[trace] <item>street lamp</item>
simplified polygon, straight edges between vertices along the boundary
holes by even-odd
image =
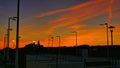
[[[48,38],[48,48],[49,46],[50,41],[49,43],[50,40],[48,36]]]
[[[61,36],[55,36],[58,37],[59,41],[58,51],[58,55],[60,55],[60,51],[61,41]]]
[[[61,44],[60,40],[60,36],[55,36],[58,37],[59,41],[59,48],[60,46],[60,42]]]
[[[10,36],[10,32],[12,29],[10,27],[10,21],[12,20],[16,20],[16,17],[9,17],[8,19],[8,23],[7,36],[7,60],[9,60],[9,44]]]
[[[7,34],[5,34],[4,37],[4,58],[6,61],[6,46]]]
[[[113,30],[115,27],[114,26],[110,26],[109,28],[111,33],[111,44],[113,47]]]
[[[108,36],[108,23],[104,23],[106,24],[99,24],[102,25],[106,25],[106,37],[107,35],[106,39],[107,43],[106,42],[107,46],[109,45]]]
[[[76,37],[76,48],[77,46],[77,31],[73,31],[72,33],[75,33]]]
[[[76,39],[76,56],[78,54],[77,50],[78,52],[77,45],[77,31],[73,31],[72,33],[75,33]]]
[[[53,46],[53,41],[54,37],[51,37],[52,43],[52,48]]]
[[[107,56],[109,59],[109,46],[108,48],[109,44],[108,35],[108,23],[103,23],[105,24],[99,24],[101,25],[105,25],[106,27],[106,38],[107,50]]]
[[[53,46],[52,42],[53,40],[53,39],[52,35],[48,35],[48,46],[49,48],[51,43],[52,45]],[[52,41],[51,42],[51,40],[52,40]]]
[[[115,27],[114,26],[110,26],[109,28],[111,33],[111,46],[113,46],[113,30]],[[113,62],[114,59],[112,54],[112,62],[114,65],[114,60]],[[112,67],[114,68],[114,66]],[[113,49],[113,48],[112,47],[112,49]]]
[[[58,62],[59,58],[58,60],[60,49],[59,51],[60,43],[60,36],[55,36],[58,37],[59,41],[59,44],[56,55],[56,68],[58,68]]]
[[[50,39],[51,35],[49,35],[48,38],[48,47],[50,47]]]

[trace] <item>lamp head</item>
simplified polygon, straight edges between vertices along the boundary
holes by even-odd
[[[108,25],[108,23],[105,23],[105,25]]]
[[[109,30],[114,30],[112,29],[116,27],[113,26],[108,27],[111,29]]]
[[[15,22],[17,18],[18,17],[10,17],[10,19],[14,20]]]

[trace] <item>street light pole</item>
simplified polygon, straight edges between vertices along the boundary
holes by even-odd
[[[99,24],[102,25],[106,25],[106,41],[107,47],[109,45],[108,36],[108,23],[104,23],[106,24]]]
[[[49,41],[50,39],[48,37],[48,48],[49,46]]]
[[[111,44],[113,47],[113,31],[111,29]]]
[[[4,58],[6,61],[6,42],[7,34],[5,34],[4,37]]]
[[[58,37],[59,41],[59,46],[60,48],[61,41],[60,40],[60,36],[55,36]]]
[[[107,46],[109,46],[108,35],[108,23],[105,23],[106,27],[106,31],[107,37]]]
[[[111,41],[112,51],[114,50],[113,47],[113,29],[116,27],[113,26],[108,27],[110,28],[111,36]],[[113,65],[114,63],[114,57],[112,52],[112,59],[111,58]],[[111,66],[114,68],[114,65]]]
[[[106,38],[107,50],[107,56],[109,59],[109,44],[108,33],[108,23],[104,23],[106,24],[99,24],[102,25],[106,25]]]
[[[51,37],[52,43],[52,48],[53,46],[53,41],[54,37]]]
[[[11,20],[15,20],[16,17],[9,17],[8,19],[8,23],[7,36],[7,60],[9,60],[9,44],[10,36],[10,32],[12,29],[10,27],[10,22]]]
[[[19,49],[18,51],[19,43],[19,17],[20,11],[19,13],[20,9],[20,0],[17,0],[17,21],[16,34],[16,50],[15,63],[15,68],[19,68]]]
[[[60,36],[55,36],[58,37],[59,40],[59,44],[56,55],[56,68],[58,68],[58,62],[59,58],[58,60],[59,54],[60,50],[59,52],[60,42]]]
[[[77,33],[78,32],[74,31],[71,33],[75,33],[76,39],[76,48],[77,46]]]
[[[113,29],[116,27],[113,26],[108,27],[110,28],[111,36],[111,44],[113,47]]]
[[[48,36],[48,38],[48,48],[49,46],[50,41],[49,43],[50,40]]]
[[[50,42],[51,38],[51,35],[48,35],[48,47],[50,47],[50,44],[51,40]]]
[[[8,23],[7,36],[7,60],[9,60],[9,40],[10,36],[9,38],[10,34],[10,18],[8,18]]]
[[[78,52],[77,45],[77,31],[73,31],[72,33],[75,33],[76,39],[76,56],[78,54],[77,50]]]

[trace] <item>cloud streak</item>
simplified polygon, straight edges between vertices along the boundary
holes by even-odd
[[[82,25],[79,23],[85,22],[83,21],[87,21],[89,22],[88,20],[92,19],[97,16],[106,14],[108,11],[109,15],[108,18],[110,18],[111,14],[110,12],[109,14],[110,10],[109,5],[113,3],[113,0],[90,0],[92,1],[84,2],[84,3],[69,7],[69,8],[54,10],[56,11],[47,12],[40,14],[39,14],[33,17],[38,18],[40,18],[50,16],[60,13],[68,11],[67,12],[67,13],[59,15],[60,16],[50,20],[45,20],[48,22],[43,22],[38,25],[39,24],[34,25],[37,27],[34,27],[43,33],[50,34],[56,30],[54,29],[58,29],[64,27],[70,27],[68,26],[77,24]],[[116,9],[112,9],[115,10],[119,8],[114,8]],[[37,28],[40,27],[42,28]]]
[[[113,4],[114,0],[108,0],[110,1],[109,4],[109,25],[111,23],[112,19],[113,16],[112,16]]]
[[[118,6],[114,5],[112,6],[115,7],[111,9],[109,5],[110,5],[110,4],[109,0],[91,0],[87,2],[85,2],[82,4],[80,4],[73,6],[63,9],[58,9],[53,11],[47,12],[34,16],[34,18],[40,20],[40,18],[44,19],[44,17],[48,17],[49,16],[51,17],[56,14],[63,13],[65,14],[61,14],[55,18],[49,20],[45,19],[46,20],[45,22],[41,22],[36,24],[33,24],[30,26],[25,25],[25,26],[26,27],[21,30],[25,31],[24,29],[28,30],[29,31],[31,31],[28,33],[26,30],[26,34],[27,33],[29,34],[32,31],[33,33],[32,34],[36,36],[36,35],[39,36],[39,34],[41,35],[42,36],[46,35],[50,35],[54,33],[63,28],[67,33],[67,29],[68,31],[76,30],[81,33],[79,35],[80,40],[79,38],[80,43],[78,44],[85,44],[83,43],[94,44],[106,44],[105,41],[106,41],[105,38],[105,34],[101,31],[102,30],[95,27],[94,29],[91,28],[87,29],[89,25],[90,26],[91,25],[90,20],[94,18],[95,21],[96,18],[95,17],[99,16],[104,15],[108,16],[108,20],[114,16],[111,12],[111,10],[114,11],[116,11],[120,9]],[[66,41],[69,39],[69,40],[71,39],[71,42],[74,40],[74,36],[69,36],[71,35],[67,36],[65,37],[67,38],[63,38],[63,45],[71,45],[69,44],[74,45],[74,43],[69,43],[70,41]],[[42,42],[43,44],[47,45],[46,42],[48,40],[43,39]],[[117,13],[114,13],[116,17],[118,17]],[[85,21],[87,21],[87,24],[84,24]],[[100,39],[97,43],[96,39],[97,40]],[[40,39],[40,37],[38,38],[36,39]],[[111,2],[111,3],[115,4],[112,2]],[[97,24],[99,24],[98,22]],[[39,33],[38,35],[37,33]],[[59,32],[58,34],[60,34]],[[67,13],[64,13],[65,12]],[[67,28],[64,28],[65,27]],[[64,42],[65,41],[67,42]]]
[[[52,15],[59,13],[65,12],[68,11],[73,11],[77,9],[83,8],[84,7],[93,5],[98,2],[102,2],[102,0],[98,0],[96,1],[92,1],[86,2],[82,4],[77,4],[79,5],[73,6],[68,8],[55,10],[50,12],[43,13],[35,16],[33,17],[39,18],[47,16]]]
[[[61,16],[55,19],[50,20],[39,25],[43,26],[48,25],[51,25],[46,28],[42,30],[44,31],[47,30],[53,31],[58,28],[65,27],[66,25],[66,27],[70,25],[76,24],[89,19],[93,18],[97,16],[105,13],[106,11],[107,13],[107,7],[103,7],[106,6],[106,2],[102,0],[98,0],[96,1],[97,0],[93,1],[86,2],[82,4],[81,4],[71,7],[64,9],[60,10],[62,9],[53,11],[46,13],[44,13],[35,17],[39,18],[51,15],[53,15],[59,12],[60,13],[61,12],[70,11],[68,13],[61,15],[59,15]],[[99,12],[100,11],[102,12]]]

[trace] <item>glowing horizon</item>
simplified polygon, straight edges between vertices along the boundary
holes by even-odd
[[[44,45],[46,48],[48,45],[48,37],[51,35],[55,37],[54,40],[54,47],[58,46],[58,38],[56,38],[57,35],[61,36],[61,46],[75,46],[75,34],[71,33],[74,31],[77,31],[78,35],[78,45],[88,44],[89,45],[106,45],[106,31],[105,26],[100,26],[99,24],[109,23],[109,25],[112,25],[116,27],[114,30],[114,43],[115,45],[119,45],[120,34],[119,29],[120,31],[120,19],[120,9],[119,4],[120,0],[80,0],[82,1],[76,0],[71,0],[67,1],[61,0],[62,1],[57,0],[51,1],[48,0],[44,1],[31,1],[27,0],[25,1],[21,1],[20,29],[20,46],[18,47],[23,47],[33,41],[37,41],[39,40],[41,45]],[[9,16],[15,16],[16,11],[15,3],[17,2],[12,0],[12,2],[1,0],[0,3],[4,3],[0,5],[0,9],[2,10],[0,13],[1,22],[0,25],[0,36],[1,34],[0,43],[0,48],[3,48],[4,46],[4,35],[6,34],[7,24],[7,20]],[[15,44],[16,43],[12,41],[15,40],[16,24],[16,22],[11,21],[11,28],[13,29],[10,33],[10,47],[13,48],[14,48]],[[110,43],[110,31],[109,33],[109,45]],[[9,10],[11,12],[6,12]]]

